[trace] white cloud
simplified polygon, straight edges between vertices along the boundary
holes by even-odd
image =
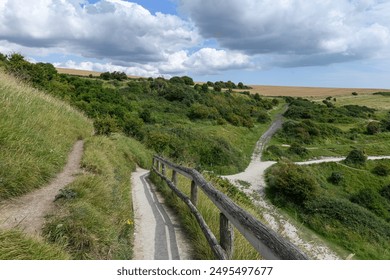
[[[26,47],[41,48],[63,48],[69,53],[79,54],[86,57],[105,58],[122,63],[139,61],[141,62],[158,61],[164,58],[166,54],[175,52],[181,49],[195,46],[199,40],[199,36],[190,23],[184,21],[177,16],[158,13],[155,16],[138,4],[117,0],[102,0],[94,4],[86,4],[82,1],[73,0],[69,1],[61,0],[1,0],[0,11],[0,40]]]
[[[193,54],[186,59],[183,64],[190,69],[197,69],[198,73],[214,73],[217,71],[230,69],[247,68],[252,67],[250,63],[250,58],[246,55],[239,52],[234,51],[218,50],[211,48],[203,48]]]
[[[316,65],[367,58],[386,52],[390,45],[390,2],[381,0],[340,0],[336,1],[324,0],[314,0],[310,1],[302,0],[220,0],[216,1],[200,0],[178,0],[180,10],[191,18],[204,38],[215,38],[223,48],[240,51],[252,55],[274,55],[278,57],[283,56],[286,61],[299,66],[302,59],[303,64],[311,64]]]
[[[105,63],[95,62],[76,62],[72,60],[62,63],[55,63],[55,66],[59,67],[72,68],[84,70],[90,70],[102,72],[109,71],[117,71],[124,72],[130,75],[142,76],[149,77],[181,75],[189,72],[197,74],[214,74],[227,69],[235,69],[252,67],[249,61],[249,57],[237,52],[231,52],[223,50],[218,50],[210,48],[204,48],[192,54],[189,54],[184,51],[179,51],[169,55],[162,61],[158,62],[151,62],[147,64],[134,63],[130,66],[122,66],[109,62]]]

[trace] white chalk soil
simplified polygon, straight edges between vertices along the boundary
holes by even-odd
[[[17,198],[7,200],[0,203],[0,229],[6,230],[13,229],[21,230],[22,231],[29,235],[40,237],[41,233],[41,230],[45,220],[45,216],[50,213],[54,208],[54,200],[59,191],[74,180],[76,175],[81,172],[80,163],[83,152],[83,141],[77,141],[68,157],[68,161],[62,172],[55,177],[48,185]]]
[[[191,259],[191,250],[190,243],[181,227],[178,219],[174,212],[164,203],[164,199],[159,192],[156,191],[156,187],[148,180],[149,171],[139,168],[132,174],[132,192],[135,221],[134,254],[133,260],[187,260]]]

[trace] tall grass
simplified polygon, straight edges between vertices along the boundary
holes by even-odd
[[[92,123],[83,115],[68,105],[32,88],[5,74],[0,71],[0,200],[11,197],[20,195],[40,186],[46,182],[64,166],[69,152],[74,143],[78,139],[84,138],[91,134],[93,130]]]
[[[65,259],[69,259],[70,257],[67,253],[63,252],[62,248],[58,246],[46,244],[42,241],[27,236],[19,232],[15,231],[7,231],[3,232],[0,232],[0,260],[44,260]]]
[[[44,234],[49,241],[63,246],[73,259],[132,259],[133,217],[130,180],[130,175],[137,163],[145,167],[151,162],[151,152],[147,151],[142,145],[134,140],[117,134],[111,137],[97,136],[87,139],[85,143],[85,151],[82,161],[82,166],[87,173],[78,177],[76,181],[68,186],[63,193],[73,194],[58,200],[59,209],[56,214],[49,218],[44,228]],[[136,154],[131,152],[137,150]]]

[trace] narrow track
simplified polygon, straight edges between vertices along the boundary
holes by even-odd
[[[149,171],[137,167],[136,172],[132,173],[132,195],[133,199],[135,220],[134,259],[139,260],[187,260],[191,259],[191,252],[190,243],[187,239],[180,225],[177,217],[173,211],[165,205],[163,197],[157,192],[155,187],[148,179]]]
[[[7,200],[0,203],[0,229],[6,230],[13,229],[17,229],[22,231],[29,235],[40,236],[42,227],[45,220],[45,216],[53,210],[54,206],[53,202],[60,189],[63,188],[74,180],[77,173],[81,172],[80,163],[83,152],[83,141],[80,140],[76,142],[70,154],[69,154],[67,163],[62,172],[57,175],[48,185],[17,198]]]

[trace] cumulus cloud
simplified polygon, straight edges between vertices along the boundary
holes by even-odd
[[[277,63],[291,66],[310,65],[317,65],[354,60],[376,56],[384,51],[389,47],[390,39],[390,2],[381,0],[345,0],[333,1],[315,0],[311,1],[299,0],[217,0],[213,1],[203,0],[178,0],[181,12],[191,18],[204,38],[215,38],[223,48],[245,52],[250,55],[274,55]]]
[[[218,50],[211,48],[203,48],[191,54],[185,51],[179,51],[168,55],[163,61],[155,62],[151,62],[147,64],[138,63],[134,63],[130,66],[123,66],[114,64],[110,62],[103,63],[99,62],[76,62],[71,60],[61,63],[56,63],[55,66],[59,67],[72,68],[86,70],[90,70],[102,72],[109,71],[117,71],[124,72],[130,75],[153,77],[164,76],[171,76],[185,73],[206,74],[215,74],[221,71],[234,68],[235,69],[253,67],[250,61],[250,57],[237,52],[231,52],[223,50]]]
[[[184,21],[177,16],[158,13],[155,16],[138,4],[117,0],[102,0],[94,4],[79,0],[2,0],[0,7],[0,40],[30,48],[61,48],[70,53],[74,53],[93,58],[107,58],[118,63],[160,61],[167,54],[175,52],[181,49],[195,46],[200,38],[189,22]]]

